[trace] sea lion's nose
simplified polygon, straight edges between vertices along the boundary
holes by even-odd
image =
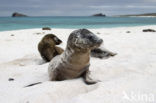
[[[101,39],[97,41],[98,44],[102,44],[103,42],[103,40]]]

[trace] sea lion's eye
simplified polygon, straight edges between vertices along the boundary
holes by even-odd
[[[80,35],[78,35],[74,37],[77,39],[80,38]]]
[[[52,38],[56,41],[54,42],[58,42],[60,40],[56,37]]]
[[[89,36],[88,39],[91,40],[94,38],[91,36]]]

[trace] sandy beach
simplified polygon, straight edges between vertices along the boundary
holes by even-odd
[[[48,33],[52,33],[59,37],[63,42],[60,46],[65,49],[68,36],[74,29],[53,29],[53,27],[51,31],[44,31],[41,29],[31,29],[8,31],[0,32],[0,94],[0,103],[96,103],[155,103],[156,101],[156,39],[156,32],[142,32],[143,29],[148,29],[148,28],[156,30],[156,26],[140,26],[136,27],[126,27],[112,28],[90,29],[89,30],[96,34],[104,40],[104,42],[101,46],[106,48],[111,51],[117,53],[117,55],[108,59],[100,59],[91,57],[90,65],[91,64],[90,68],[93,78],[102,81],[94,85],[87,85],[83,82],[82,78],[75,79],[62,81],[54,81],[52,82],[48,80],[48,75],[47,71],[49,63],[44,63],[38,51],[37,46],[42,37]],[[24,87],[28,85],[37,82],[41,82],[43,83],[30,87]],[[127,33],[128,30],[131,33]]]

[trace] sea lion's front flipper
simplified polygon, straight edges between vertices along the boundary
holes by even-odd
[[[55,45],[55,50],[57,53],[57,55],[59,55],[63,53],[64,51],[65,50],[60,47],[56,46]]]
[[[104,48],[103,50],[104,56],[104,57],[108,57],[117,55],[117,53],[112,52]]]
[[[101,48],[96,48],[92,50],[91,51],[91,55],[92,57],[103,58],[107,58],[117,55],[117,53],[112,52],[104,48],[103,49]]]
[[[84,72],[83,77],[84,82],[89,85],[92,84],[94,84],[98,82],[99,81],[94,80],[90,77],[90,73],[89,68],[88,70]]]

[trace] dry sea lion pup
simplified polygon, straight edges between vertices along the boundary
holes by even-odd
[[[64,50],[62,48],[55,46],[58,45],[63,42],[57,37],[53,34],[48,34],[46,35],[45,35],[39,43],[38,45],[38,49],[42,58],[47,62],[48,62],[54,57],[57,55],[60,55]]]
[[[51,60],[48,69],[49,77],[51,81],[58,81],[70,79],[81,77],[84,79],[85,83],[89,84],[93,84],[97,82],[91,79],[89,74],[90,74],[89,70],[90,62],[90,54],[91,50],[98,47],[102,44],[103,40],[88,30],[86,29],[78,29],[80,30],[76,30],[71,33],[68,39],[66,48],[64,52],[62,54],[55,57]]]

